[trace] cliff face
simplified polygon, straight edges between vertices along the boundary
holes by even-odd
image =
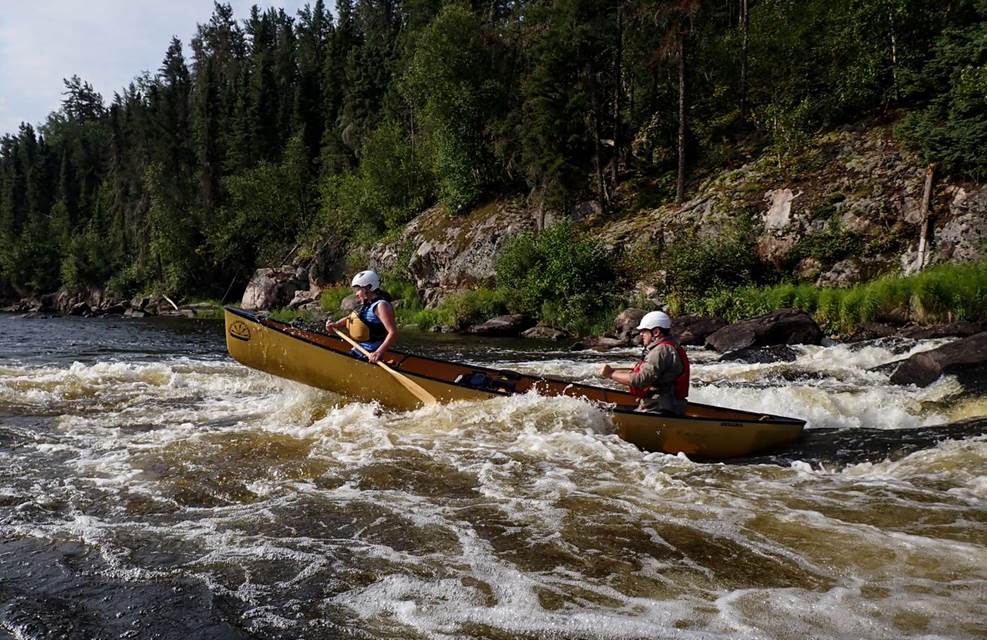
[[[803,151],[783,158],[768,153],[736,169],[715,174],[702,181],[689,201],[605,217],[591,203],[581,208],[589,213],[576,221],[609,246],[629,248],[639,243],[667,244],[696,236],[713,242],[727,229],[747,220],[754,250],[764,262],[791,274],[798,280],[824,286],[845,286],[886,273],[915,271],[919,266],[920,236],[925,225],[926,248],[923,264],[978,261],[987,256],[987,187],[933,177],[927,213],[923,201],[928,167],[893,140],[889,125],[869,128],[847,128],[822,135]],[[404,265],[430,305],[453,291],[476,286],[492,279],[496,254],[507,238],[539,226],[539,215],[519,197],[492,202],[465,215],[451,216],[437,207],[426,211],[410,223],[396,239],[376,245],[371,252],[371,263],[386,270]],[[655,263],[653,282],[661,282],[663,266]]]

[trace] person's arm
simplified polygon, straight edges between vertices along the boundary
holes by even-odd
[[[610,379],[621,384],[627,385],[629,386],[631,382],[632,370],[623,368],[619,369],[615,369],[608,364],[604,364],[599,373],[602,377]]]
[[[398,331],[394,315],[393,306],[388,302],[384,301],[377,305],[375,312],[387,331],[388,335],[377,349],[371,353],[368,359],[370,363],[376,363],[382,358],[389,348],[398,337]]]

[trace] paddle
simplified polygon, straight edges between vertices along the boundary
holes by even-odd
[[[379,359],[376,363],[391,375],[410,392],[414,395],[426,406],[439,403],[435,397],[431,395],[428,391],[406,376],[396,371]],[[343,339],[356,349],[366,357],[370,358],[370,353],[358,343],[348,336],[337,329],[333,329],[336,335]]]

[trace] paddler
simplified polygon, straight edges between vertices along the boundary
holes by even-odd
[[[346,327],[347,333],[370,353],[368,360],[372,363],[377,363],[397,339],[398,333],[393,306],[385,297],[380,287],[380,277],[375,271],[366,270],[358,273],[353,277],[351,284],[361,304],[361,308],[341,320],[333,322],[327,320],[326,327],[327,331]],[[359,358],[365,358],[355,349],[351,352]]]
[[[675,337],[670,335],[672,320],[665,312],[653,311],[644,315],[637,328],[643,348],[642,358],[633,369],[615,369],[606,363],[600,370],[601,376],[628,386],[631,394],[639,398],[637,410],[683,417],[686,408],[690,377],[690,369],[686,352]]]

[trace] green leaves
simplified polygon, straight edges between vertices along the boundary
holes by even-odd
[[[603,247],[568,224],[563,223],[551,227],[539,234],[523,233],[507,243],[500,254],[496,266],[498,288],[505,290],[509,310],[516,313],[524,313],[547,322],[553,326],[578,332],[583,331],[596,321],[598,315],[612,307],[623,284],[614,267],[613,257]]]

